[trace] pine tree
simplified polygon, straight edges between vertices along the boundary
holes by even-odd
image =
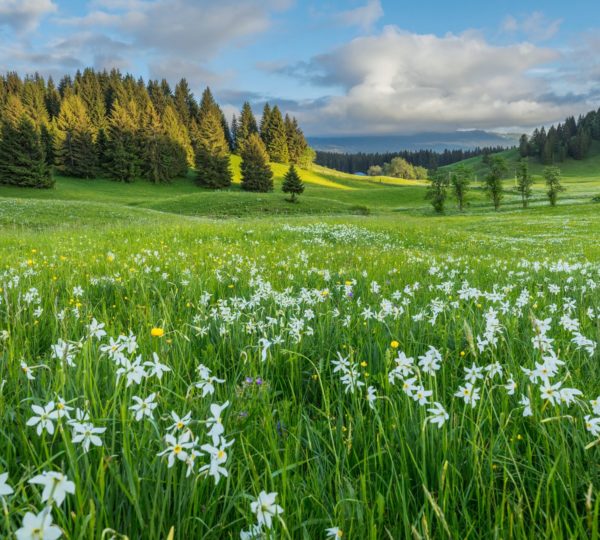
[[[175,157],[173,165],[175,169],[174,173],[176,177],[182,177],[187,175],[188,167],[193,167],[195,163],[195,159],[188,131],[179,118],[172,105],[167,105],[162,116],[162,124],[164,133],[172,142],[175,146],[174,149]]]
[[[232,175],[229,165],[229,147],[224,135],[219,110],[214,107],[201,115],[202,119],[196,131],[195,144],[197,179],[198,184],[204,187],[219,189],[229,187],[232,181]]]
[[[48,188],[54,185],[50,167],[46,163],[44,151],[39,132],[31,119],[25,113],[12,110],[4,119],[0,132],[0,183],[25,187]],[[18,102],[13,102],[13,104],[7,103],[7,107],[12,108]],[[11,120],[16,117],[16,121]]]
[[[284,178],[284,181],[282,187],[282,192],[291,194],[290,202],[296,202],[297,195],[302,194],[304,191],[305,187],[294,165],[295,164],[291,164]]]
[[[290,163],[296,164],[300,164],[300,162],[304,156],[308,146],[303,133],[298,124],[296,118],[291,118],[286,114],[284,123],[286,132],[286,137]]]
[[[271,112],[269,123],[266,129],[267,135],[267,139],[266,148],[272,162],[279,163],[289,163],[289,154],[288,150],[286,128],[279,108],[276,105]]]
[[[238,123],[237,116],[234,114],[232,118],[231,127],[230,134],[231,132],[232,148],[232,153],[235,153],[237,151],[238,127]]]
[[[130,102],[127,107],[121,105],[117,99],[114,103],[109,122],[106,169],[110,177],[119,181],[132,182],[140,176],[139,150],[137,140],[136,106],[134,102]]]
[[[144,151],[141,163],[141,173],[143,177],[155,184],[169,182],[173,176],[172,158],[171,149],[167,143],[167,138],[164,136],[162,124],[159,116],[151,102],[148,100],[144,116],[146,120],[143,129],[143,145]]]
[[[48,80],[47,85],[45,96],[45,105],[51,120],[57,117],[60,111],[60,107],[61,99],[60,94],[56,88],[56,87],[51,76]]]
[[[173,99],[174,106],[181,120],[188,129],[190,129],[192,121],[196,116],[196,112],[195,101],[186,79],[182,78],[175,88]]]
[[[246,144],[250,136],[254,133],[258,133],[258,126],[250,105],[247,101],[243,105],[236,135],[236,151],[240,156],[243,152]]]
[[[70,95],[63,100],[59,115],[55,121],[55,155],[57,167],[61,173],[70,176],[88,178],[95,178],[97,171],[97,155],[90,122],[84,103],[78,95]]]
[[[262,117],[260,123],[260,135],[266,148],[268,146],[269,140],[269,127],[271,119],[271,108],[268,102],[264,105]]]
[[[517,166],[516,174],[517,176],[517,185],[516,190],[521,195],[523,208],[527,208],[531,197],[532,191],[533,179],[529,172],[528,160],[526,158],[520,160]]]
[[[241,169],[242,177],[241,188],[247,191],[260,192],[268,192],[273,190],[273,173],[268,163],[268,156],[263,142],[257,133],[253,133],[249,137],[245,144],[242,159]]]
[[[74,83],[74,93],[80,97],[86,108],[93,134],[95,138],[99,130],[105,128],[107,123],[105,100],[99,79],[93,69],[86,68],[82,74],[78,74]]]

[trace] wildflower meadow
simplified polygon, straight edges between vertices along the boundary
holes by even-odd
[[[566,218],[541,210],[531,213],[527,239],[516,235],[525,225],[510,214],[475,218],[372,218],[324,219],[159,222],[154,226],[131,224],[12,231],[0,244],[0,465],[1,537],[27,539],[357,538],[599,538],[600,512],[600,262],[593,214],[584,215],[552,236],[547,234]]]

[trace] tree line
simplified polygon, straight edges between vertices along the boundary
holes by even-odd
[[[448,198],[451,193],[457,204],[459,211],[462,212],[468,203],[468,194],[474,179],[474,172],[472,168],[461,164],[450,170],[438,170],[430,172],[430,183],[425,196],[431,203],[436,213],[443,213]],[[488,170],[482,179],[482,187],[497,212],[507,191],[503,181],[508,171],[508,165],[506,160],[503,156],[495,155],[488,157],[485,161]],[[528,208],[531,197],[534,180],[529,170],[529,163],[527,158],[523,158],[517,163],[516,174],[516,184],[514,190],[519,194],[523,208]],[[561,172],[559,168],[554,166],[546,166],[542,173],[547,189],[546,193],[551,206],[555,206],[557,202],[559,193],[566,191],[561,182]]]
[[[485,147],[468,150],[460,149],[437,152],[431,150],[405,151],[382,153],[342,153],[317,150],[315,162],[320,165],[348,173],[367,172],[370,167],[378,166],[383,168],[386,163],[390,163],[396,158],[401,158],[413,166],[432,170],[449,165],[474,157],[501,152],[508,148],[498,146],[496,147]]]
[[[535,157],[542,163],[546,165],[562,162],[568,157],[577,160],[584,159],[588,154],[593,140],[600,141],[600,110],[593,111],[581,116],[577,120],[572,116],[567,118],[564,123],[552,126],[546,131],[545,127],[535,130],[530,136],[523,134],[520,139],[519,150],[521,157]]]
[[[22,78],[14,71],[0,77],[0,183],[36,187],[52,187],[54,170],[62,175],[90,179],[101,176],[124,182],[142,178],[155,183],[169,182],[175,178],[187,175],[189,168],[195,168],[199,185],[211,188],[225,188],[231,184],[230,155],[237,152],[246,161],[256,160],[255,167],[247,163],[241,168],[247,172],[242,183],[243,189],[263,191],[272,189],[272,172],[270,183],[264,171],[270,161],[308,167],[314,159],[314,151],[310,148],[296,119],[266,103],[259,126],[249,103],[244,103],[241,113],[229,123],[209,89],[205,89],[198,103],[184,78],[172,89],[167,81],[135,79],[131,74],[122,75],[118,70],[96,72],[88,68],[72,77],[65,75],[56,86],[52,78],[46,80],[38,74]]]

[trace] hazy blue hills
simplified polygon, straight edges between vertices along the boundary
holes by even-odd
[[[355,136],[317,137],[308,137],[309,144],[317,150],[335,152],[351,153],[364,152],[368,153],[381,152],[393,152],[405,150],[414,151],[425,149],[436,151],[442,151],[446,149],[472,149],[477,147],[496,146],[505,146],[509,147],[517,144],[519,135],[513,134],[502,134],[477,130],[442,133],[431,132],[408,135]]]

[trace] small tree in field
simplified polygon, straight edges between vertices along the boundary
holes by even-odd
[[[463,165],[459,165],[453,172],[450,180],[455,198],[456,198],[459,209],[462,212],[464,208],[466,200],[466,194],[472,178],[472,169]]]
[[[284,177],[284,181],[282,187],[282,191],[285,193],[289,193],[291,196],[289,200],[291,202],[296,202],[297,198],[297,195],[302,194],[304,191],[305,187],[299,176],[297,171],[294,165],[292,164]]]
[[[448,174],[442,171],[437,171],[430,174],[430,184],[427,190],[426,198],[430,200],[433,207],[436,213],[440,214],[444,212],[445,203],[449,184]]]
[[[488,161],[489,172],[484,179],[484,187],[490,198],[496,211],[498,210],[504,195],[504,190],[502,182],[502,179],[508,170],[506,160],[500,156],[489,156],[487,161]]]
[[[559,168],[552,166],[545,168],[543,172],[544,178],[548,187],[547,193],[551,206],[555,206],[558,198],[558,193],[565,191],[564,187],[561,183],[561,172]]]
[[[519,161],[516,172],[517,178],[517,192],[521,195],[523,208],[527,208],[531,197],[532,191],[531,187],[533,183],[533,179],[529,172],[528,162],[526,158]]]

